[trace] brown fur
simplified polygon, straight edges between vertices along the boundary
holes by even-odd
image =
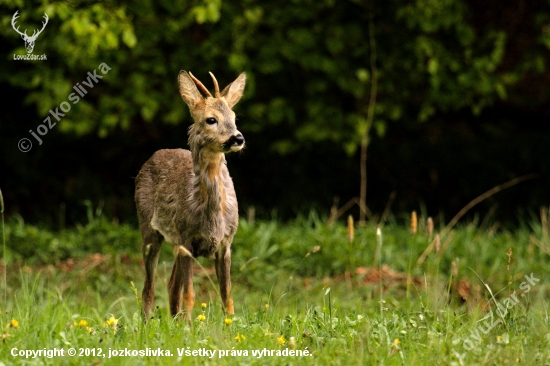
[[[204,92],[206,88],[187,72],[181,71],[178,78],[182,98],[189,107],[194,123],[189,129],[189,149],[159,150],[144,164],[136,178],[135,198],[142,239],[142,249],[145,265],[145,281],[142,295],[144,315],[148,316],[154,300],[154,280],[161,244],[164,239],[174,245],[175,260],[168,286],[171,313],[176,316],[180,311],[183,298],[187,320],[190,320],[195,296],[193,290],[193,256],[214,257],[217,276],[219,281],[223,307],[226,313],[233,314],[234,308],[230,293],[231,288],[230,275],[231,256],[230,247],[238,225],[238,206],[233,184],[226,166],[224,153],[241,150],[245,142],[235,125],[235,115],[231,108],[238,102],[244,89],[245,77],[244,72],[220,94],[216,86],[216,96],[202,97],[196,85]],[[206,118],[216,118],[217,124],[206,123]]]

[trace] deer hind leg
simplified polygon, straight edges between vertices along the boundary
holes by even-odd
[[[222,302],[223,309],[225,313],[230,314],[234,314],[234,308],[233,301],[231,297],[231,281],[230,277],[231,257],[230,246],[226,242],[222,242],[222,247],[220,251],[216,253],[215,258],[215,262],[216,272],[218,279],[220,287],[220,291]]]
[[[195,296],[193,288],[193,259],[190,253],[182,246],[175,246],[175,261],[169,283],[168,282],[169,300],[171,313],[174,317],[179,314],[181,309],[182,295],[182,289],[184,289],[183,294],[183,298],[185,309],[185,319],[190,322],[192,311],[194,304]]]
[[[145,280],[142,295],[143,309],[145,320],[148,317],[153,305],[155,293],[155,283],[154,285],[156,270],[160,253],[160,249],[163,239],[162,235],[154,231],[150,231],[146,234],[142,233],[142,238],[143,242],[142,247],[142,251],[145,268]]]

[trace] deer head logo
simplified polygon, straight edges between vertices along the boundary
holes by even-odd
[[[13,28],[16,32],[20,34],[25,43],[25,47],[28,53],[32,53],[36,40],[39,34],[43,31],[47,24],[49,19],[46,13],[44,15],[45,22],[42,22],[43,25],[40,31],[34,30],[33,34],[29,37],[26,33],[26,29],[24,32],[19,31],[19,27],[16,28],[16,23],[15,25],[16,20],[19,16],[18,15],[18,11],[16,11],[12,18],[11,24]]]

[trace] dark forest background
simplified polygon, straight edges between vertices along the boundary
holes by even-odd
[[[187,129],[192,119],[177,91],[176,76],[180,70],[189,70],[212,89],[207,71],[213,71],[223,88],[244,70],[248,77],[244,97],[235,108],[238,128],[246,136],[246,151],[227,157],[242,213],[253,205],[259,217],[291,218],[314,209],[327,217],[336,196],[341,205],[360,194],[359,150],[363,136],[368,135],[368,176],[367,205],[374,214],[383,211],[391,194],[396,194],[391,211],[397,214],[419,209],[432,216],[443,215],[447,220],[476,196],[501,183],[533,172],[537,177],[494,195],[469,213],[483,217],[490,212],[494,219],[512,223],[550,203],[550,2],[539,0],[514,2],[447,0],[390,1],[220,1],[159,1],[137,0],[121,3],[109,1],[25,2],[0,1],[0,88],[3,92],[0,113],[0,183],[8,216],[19,213],[26,221],[43,223],[55,228],[85,221],[87,201],[111,218],[134,223],[133,180],[143,163],[159,148],[187,148]],[[72,88],[103,62],[112,69],[43,138],[40,147],[30,133],[73,92]],[[45,12],[50,20],[36,41],[34,55],[47,54],[47,61],[15,61],[13,54],[26,54],[23,41],[10,25],[15,10],[21,14],[16,23],[29,32],[40,27]],[[370,59],[376,51],[377,95],[372,124],[367,117],[373,74]],[[35,144],[29,152],[20,152],[17,143],[27,137]]]

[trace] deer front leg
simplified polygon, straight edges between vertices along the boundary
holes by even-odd
[[[143,243],[142,252],[144,260],[145,270],[145,280],[142,294],[143,312],[146,320],[148,317],[153,305],[155,293],[154,281],[159,257],[161,244],[163,239],[159,234],[152,232],[148,235],[143,237]]]
[[[195,296],[193,288],[193,259],[190,253],[182,246],[177,246],[175,249],[175,261],[169,283],[168,284],[170,309],[173,316],[177,316],[181,309],[182,289],[183,287],[183,298],[185,305],[185,319],[190,323]]]
[[[184,289],[183,298],[186,310],[185,319],[191,324],[192,311],[194,306],[195,296],[193,285],[193,258],[189,256],[182,257],[182,260],[184,269],[183,272],[183,277]]]
[[[222,302],[223,309],[225,313],[230,314],[234,314],[234,308],[233,301],[231,297],[231,286],[230,273],[231,261],[230,242],[223,241],[220,251],[216,253],[215,260],[216,271],[220,287],[220,291]]]

